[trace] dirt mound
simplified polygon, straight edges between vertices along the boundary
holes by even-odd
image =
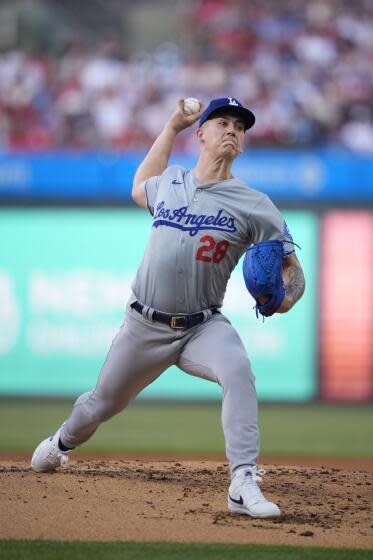
[[[70,467],[56,473],[35,474],[25,462],[0,461],[0,538],[31,539],[76,540],[194,541],[208,542],[286,544],[313,546],[358,547],[373,548],[373,473],[364,471],[349,471],[332,468],[320,468],[265,466],[266,473],[261,487],[266,496],[279,504],[284,514],[278,520],[260,520],[241,515],[228,514],[226,506],[228,479],[228,468],[226,464],[209,461],[176,461],[94,460],[72,460]]]

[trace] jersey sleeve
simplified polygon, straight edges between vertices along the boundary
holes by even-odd
[[[166,168],[161,175],[151,177],[145,181],[145,190],[147,206],[151,214],[154,215],[154,211],[158,194],[160,193],[167,194],[168,189],[172,188],[172,181],[176,181],[176,184],[182,184],[184,181],[185,169],[182,167],[177,165],[173,165]]]
[[[145,181],[145,187],[146,201],[149,212],[153,215],[154,213],[154,208],[157,194],[161,177],[162,176],[153,176]]]
[[[254,208],[250,214],[249,227],[249,237],[252,244],[262,241],[273,240],[280,240],[284,242],[284,254],[285,256],[289,255],[295,251],[292,236],[286,223],[280,212],[267,195],[263,195],[258,203]]]

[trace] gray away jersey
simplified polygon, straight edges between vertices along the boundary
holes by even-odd
[[[145,185],[148,209],[153,216],[153,224],[143,258],[132,286],[134,295],[140,302],[153,308],[168,313],[194,313],[208,308],[221,307],[229,277],[242,255],[251,244],[266,240],[292,240],[290,233],[279,211],[266,195],[247,186],[236,178],[207,184],[200,184],[192,171],[176,165],[167,168],[160,176],[150,178]],[[294,251],[292,243],[285,243],[285,255]]]

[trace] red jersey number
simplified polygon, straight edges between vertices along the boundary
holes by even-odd
[[[200,238],[201,244],[197,251],[196,259],[201,261],[218,263],[222,261],[226,254],[229,247],[229,241],[223,240],[217,243],[212,236],[207,235]]]

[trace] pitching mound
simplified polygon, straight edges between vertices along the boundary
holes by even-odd
[[[227,464],[207,461],[97,461],[72,461],[70,467],[53,474],[35,474],[25,462],[0,462],[0,538],[25,539],[170,541],[281,544],[345,547],[373,547],[373,522],[371,509],[373,502],[373,476],[371,472],[342,470],[331,468],[280,467],[265,467],[267,472],[261,487],[266,496],[279,504],[284,514],[278,520],[260,520],[241,515],[228,514],[226,507],[228,475]]]

